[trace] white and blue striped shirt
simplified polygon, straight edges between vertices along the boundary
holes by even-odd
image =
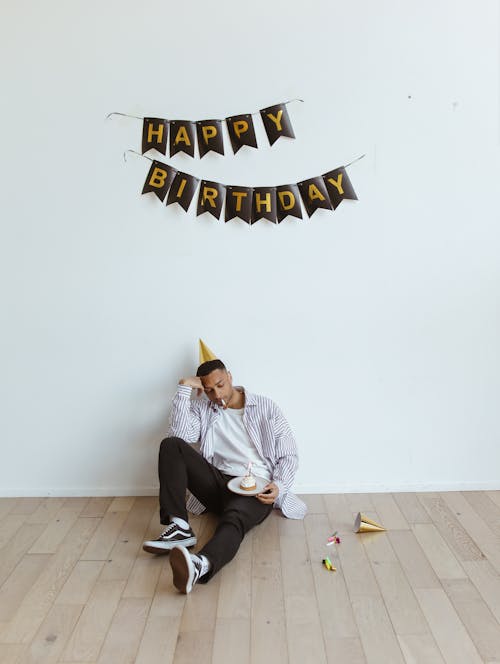
[[[297,446],[291,428],[278,407],[271,399],[244,391],[243,388],[236,388],[245,392],[243,421],[249,436],[261,458],[272,466],[272,481],[278,486],[279,494],[274,504],[287,518],[302,519],[307,511],[305,503],[292,493],[291,489],[298,464]],[[192,387],[184,385],[178,385],[176,394],[173,400],[169,435],[178,437],[190,443],[200,443],[200,452],[205,459],[212,463],[214,452],[213,425],[220,414],[220,407],[205,398],[191,399]],[[192,494],[188,500],[187,506],[190,511],[198,514],[205,510],[203,506]]]

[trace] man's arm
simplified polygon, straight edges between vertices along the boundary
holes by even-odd
[[[276,404],[273,404],[272,419],[274,439],[275,439],[275,464],[273,469],[271,482],[264,488],[264,492],[257,497],[263,503],[271,504],[275,503],[279,506],[286,493],[290,490],[293,483],[298,464],[298,453],[295,438],[289,424]]]
[[[178,437],[190,443],[195,443],[199,441],[200,437],[200,414],[196,402],[191,401],[191,394],[193,389],[200,390],[202,386],[200,379],[196,377],[184,378],[179,381],[176,394],[173,400],[169,431],[169,435]]]

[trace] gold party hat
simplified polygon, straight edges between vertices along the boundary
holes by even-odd
[[[376,522],[370,519],[362,513],[358,513],[357,518],[356,516],[354,527],[356,533],[371,532],[385,531],[386,529],[382,526]]]
[[[199,363],[200,365],[211,360],[219,359],[216,356],[200,338],[199,341]]]

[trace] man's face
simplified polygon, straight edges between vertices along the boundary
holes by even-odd
[[[231,375],[227,370],[221,369],[216,369],[209,374],[200,378],[204,388],[205,393],[210,400],[222,407],[222,399],[227,404],[231,398],[233,392],[232,379]]]

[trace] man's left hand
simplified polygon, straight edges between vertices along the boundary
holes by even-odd
[[[268,504],[273,504],[277,498],[279,493],[279,488],[275,483],[271,482],[264,487],[262,492],[256,495],[256,497],[261,503]]]

